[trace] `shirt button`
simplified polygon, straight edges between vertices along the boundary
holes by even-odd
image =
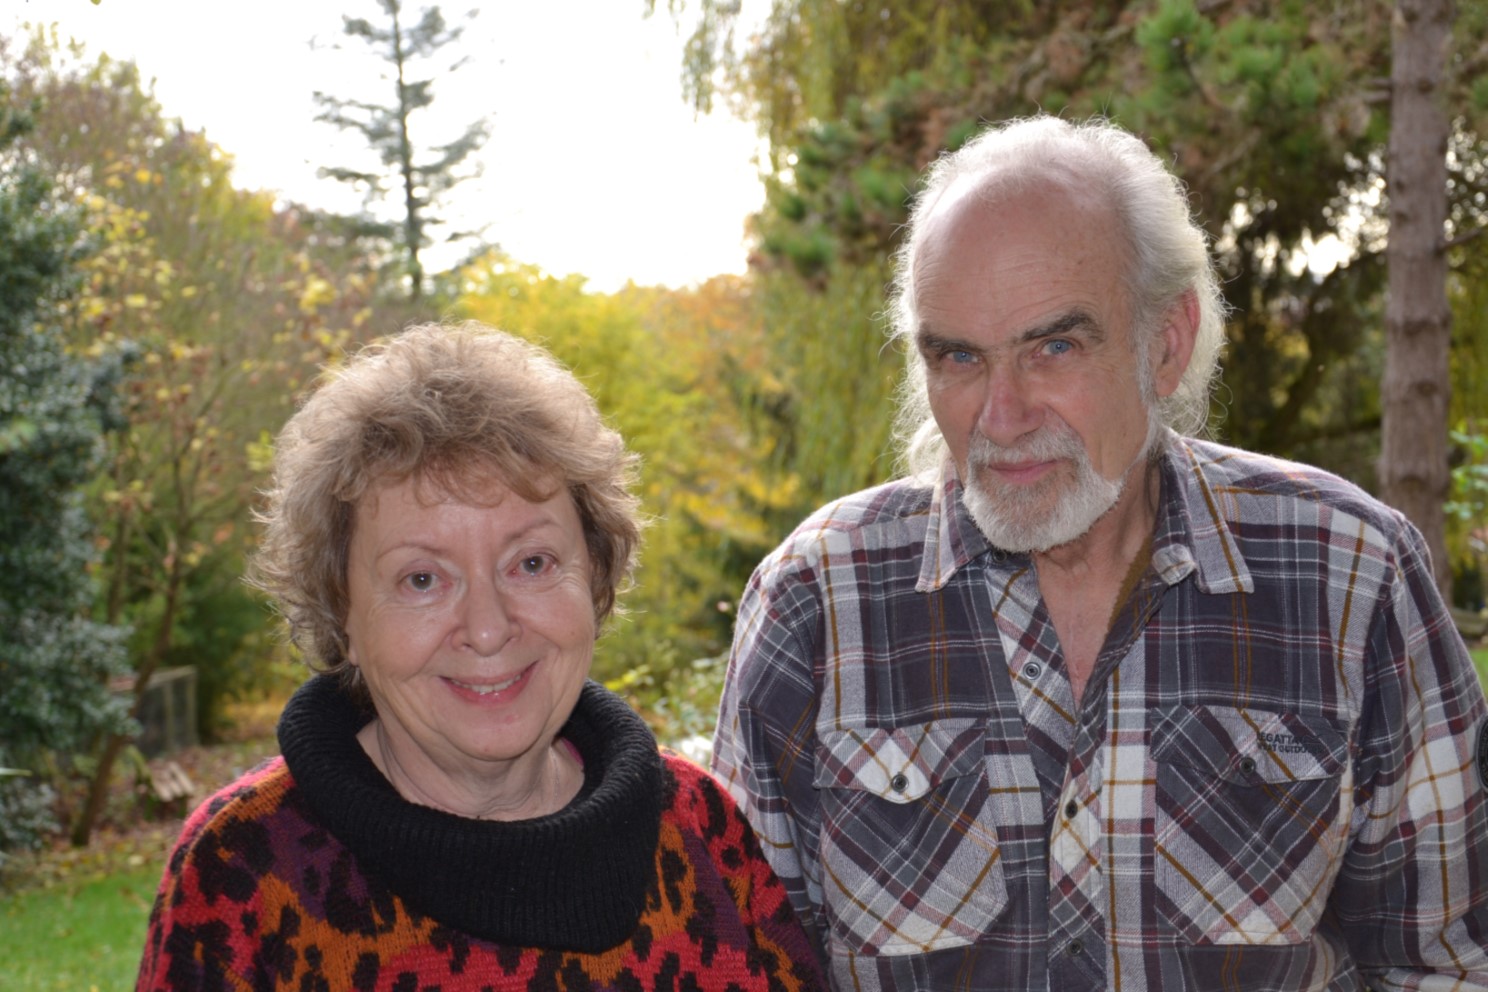
[[[1080,955],[1083,951],[1083,943],[1077,938],[1069,941],[1065,948],[1066,953],[1071,957]]]
[[[1242,773],[1248,776],[1255,774],[1257,767],[1255,759],[1249,756],[1244,756],[1239,763],[1239,768]]]
[[[1064,813],[1067,819],[1073,819],[1078,813],[1079,808],[1076,800],[1072,799],[1065,804]]]
[[[907,789],[909,783],[907,777],[902,773],[896,773],[890,780],[889,784],[893,792],[902,793]]]
[[[1042,672],[1042,666],[1036,662],[1030,661],[1025,664],[1022,670],[1023,675],[1027,680],[1032,681],[1037,680]]]

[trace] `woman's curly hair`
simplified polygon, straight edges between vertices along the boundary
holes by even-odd
[[[358,501],[376,484],[414,478],[476,504],[508,490],[538,502],[566,487],[577,509],[591,562],[591,590],[597,622],[609,617],[632,570],[642,525],[632,487],[637,462],[617,432],[604,424],[593,398],[571,372],[539,346],[475,322],[419,325],[361,350],[341,366],[328,369],[277,438],[272,484],[258,518],[265,528],[248,581],[269,594],[288,623],[291,637],[317,671],[347,670],[348,553]]]

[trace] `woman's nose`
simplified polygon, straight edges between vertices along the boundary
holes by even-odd
[[[501,592],[489,586],[468,589],[461,604],[462,619],[457,646],[468,647],[481,656],[496,655],[517,632],[517,624]]]

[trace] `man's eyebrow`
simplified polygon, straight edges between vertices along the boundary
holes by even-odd
[[[915,335],[915,344],[920,351],[943,353],[951,351],[964,351],[974,354],[978,353],[982,350],[976,345],[958,338],[943,336],[932,330],[927,330],[922,326]]]
[[[1105,339],[1106,334],[1099,320],[1088,311],[1081,307],[1060,315],[1047,322],[1024,331],[1016,339],[1016,344],[1024,344],[1081,331],[1091,340],[1097,342]],[[952,336],[947,336],[921,325],[915,335],[915,344],[920,351],[943,353],[951,351],[964,351],[977,355],[985,350],[983,346]]]
[[[1061,315],[1046,323],[1026,330],[1018,337],[1019,343],[1027,343],[1068,334],[1075,331],[1080,331],[1093,341],[1102,341],[1106,336],[1101,324],[1095,316],[1083,309],[1075,309]]]

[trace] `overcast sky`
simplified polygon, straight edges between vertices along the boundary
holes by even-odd
[[[583,273],[597,290],[613,290],[630,278],[641,284],[683,285],[744,268],[743,223],[763,200],[754,159],[754,126],[719,114],[698,120],[680,97],[680,33],[664,12],[647,20],[640,0],[467,0],[441,5],[449,21],[473,6],[481,10],[461,41],[470,63],[435,85],[436,106],[447,134],[484,115],[492,125],[481,178],[460,189],[447,215],[464,226],[488,225],[486,234],[519,261],[534,263],[555,274]],[[179,117],[233,155],[238,186],[279,191],[289,198],[332,209],[353,210],[360,201],[345,186],[316,176],[317,166],[353,164],[357,139],[315,122],[314,91],[386,101],[370,63],[341,31],[343,14],[376,20],[382,12],[371,0],[0,0],[0,29],[15,35],[23,22],[53,23],[97,53],[135,61],[169,117]],[[346,54],[326,47],[346,40]]]

